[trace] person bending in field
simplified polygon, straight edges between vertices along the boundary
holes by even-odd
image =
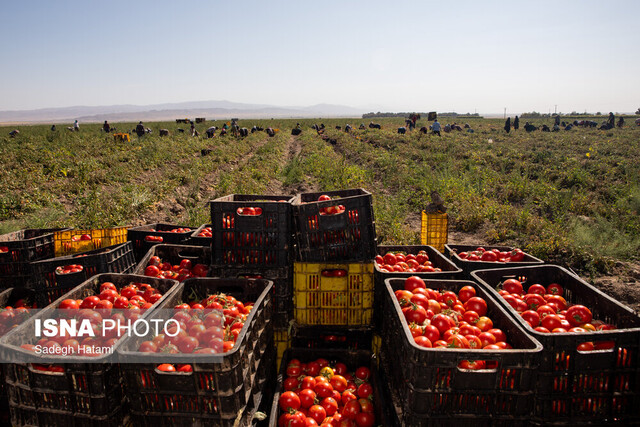
[[[432,133],[434,134],[438,134],[436,135],[441,136],[441,127],[440,123],[436,119],[432,125]]]
[[[111,129],[110,125],[109,125],[107,120],[105,120],[103,126],[103,130],[107,133],[111,131]]]
[[[136,125],[135,131],[138,137],[142,137],[146,132],[146,130],[141,120],[137,126]]]

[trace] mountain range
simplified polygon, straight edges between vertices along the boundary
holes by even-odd
[[[177,118],[187,118],[204,117],[208,119],[251,118],[346,117],[359,117],[368,111],[343,105],[325,104],[319,104],[311,106],[279,106],[264,104],[253,104],[239,103],[223,100],[221,101],[200,101],[146,105],[133,105],[129,104],[105,106],[79,106],[25,110],[0,111],[0,123],[57,123],[72,122],[76,119],[80,122],[101,122],[105,120],[116,122],[145,120],[150,121],[158,121],[173,120]]]

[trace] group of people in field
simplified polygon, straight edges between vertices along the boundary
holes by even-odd
[[[609,130],[616,127],[621,128],[625,125],[624,117],[620,116],[617,122],[614,114],[610,111],[608,118],[598,126],[598,122],[589,120],[575,120],[572,122],[561,121],[560,115],[555,115],[554,119],[554,123],[551,128],[547,124],[543,124],[540,128],[528,122],[525,123],[524,129],[528,132],[532,132],[538,130],[545,132],[558,132],[561,130],[569,131],[575,127],[586,127],[597,128],[601,130]],[[510,133],[512,125],[510,116],[505,121],[504,129],[506,133]],[[514,131],[519,128],[519,119],[516,115],[513,124]],[[636,125],[640,126],[640,119],[635,120]]]

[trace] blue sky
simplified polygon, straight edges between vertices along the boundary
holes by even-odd
[[[437,1],[251,1],[94,1],[23,1],[5,2],[2,7],[3,22],[0,28],[0,111],[81,105],[145,104],[205,100],[216,100],[294,106],[328,103],[388,111],[447,111],[491,113],[537,111],[596,111],[634,112],[640,105],[640,33],[637,22],[640,11],[640,1]]]

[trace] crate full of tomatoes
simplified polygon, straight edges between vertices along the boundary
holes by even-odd
[[[188,245],[203,246],[211,247],[212,243],[213,231],[211,224],[203,224],[191,234],[190,240],[188,241]]]
[[[386,288],[384,282],[388,278],[407,278],[411,276],[416,276],[426,279],[449,279],[462,278],[462,269],[455,264],[432,246],[426,245],[412,245],[408,246],[392,245],[378,245],[377,254],[374,260],[375,298],[376,314],[375,318],[378,325],[381,318],[381,310],[384,293]]]
[[[210,262],[211,252],[210,248],[200,246],[182,245],[171,245],[159,244],[152,247],[146,255],[141,260],[135,268],[134,273],[152,277],[157,277],[174,279],[181,282],[189,278],[198,277],[205,277],[209,275],[210,269]]]
[[[0,289],[15,287],[25,286],[30,279],[31,273],[30,262],[54,257],[55,253],[54,248],[54,233],[65,229],[60,228],[55,229],[24,229],[1,235],[0,236]]]
[[[470,281],[411,278],[386,279],[386,291],[383,308],[381,363],[397,413],[402,425],[418,426],[473,417],[479,423],[497,420],[504,422],[525,422],[533,411],[534,388],[538,365],[538,357],[543,347],[511,318],[504,308],[483,288]]]
[[[316,193],[303,193],[296,196],[293,203],[293,210],[297,261],[308,262],[366,262],[372,260],[376,254],[376,240],[375,221],[371,193],[361,189],[351,189]]]
[[[563,268],[555,265],[536,266],[475,271],[472,276],[503,304],[513,318],[532,336],[542,344],[541,363],[537,378],[536,418],[544,422],[555,421],[576,424],[593,422],[602,423],[615,419],[630,424],[640,423],[640,414],[637,409],[640,404],[640,317],[633,311]]]
[[[264,381],[268,371],[260,366],[269,358],[275,359],[273,327],[271,323],[271,282],[266,280],[206,278],[191,278],[181,283],[176,291],[154,313],[154,317],[174,326],[165,334],[152,331],[143,336],[129,338],[118,351],[120,366],[124,374],[126,393],[130,396],[131,418],[135,424],[170,425],[214,424],[231,426],[249,407],[256,392],[256,385]]]
[[[361,350],[311,349],[292,348],[285,351],[280,368],[279,380],[273,401],[269,423],[270,427],[321,425],[339,425],[363,427],[384,426],[391,426],[392,419],[387,412],[388,406],[384,400],[381,383],[377,373],[376,365],[370,351]]]
[[[212,264],[223,267],[232,268],[260,267],[265,268],[281,268],[289,266],[292,260],[292,229],[291,206],[292,197],[284,195],[254,195],[232,194],[210,201],[212,237]]]
[[[465,275],[469,276],[471,272],[475,270],[534,265],[543,264],[543,261],[523,251],[519,248],[504,246],[461,245],[446,244],[445,247],[445,252],[450,259],[463,270]]]
[[[107,273],[132,273],[136,265],[131,242],[123,243],[82,253],[33,262],[32,266],[33,276],[30,285],[37,293],[37,301],[43,307],[52,302],[70,290],[96,274]]]
[[[187,244],[194,230],[190,227],[163,223],[155,223],[129,228],[127,232],[127,240],[132,242],[136,259],[138,262],[143,258],[152,246],[159,244]]]
[[[124,340],[124,329],[101,327],[107,324],[126,324],[127,320],[147,319],[152,308],[173,292],[178,283],[177,281],[122,274],[101,274],[93,277],[67,293],[3,337],[0,341],[7,364],[5,376],[13,425],[59,425],[66,424],[117,425],[124,418],[122,382],[117,365],[113,363],[113,353]],[[56,320],[61,327],[45,331],[47,321]],[[70,330],[62,329],[63,320],[72,326]]]

